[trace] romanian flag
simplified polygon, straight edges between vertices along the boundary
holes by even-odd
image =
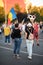
[[[17,18],[14,8],[11,8],[11,9],[8,15],[8,25],[10,25],[12,20]]]

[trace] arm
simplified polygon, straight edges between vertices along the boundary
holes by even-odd
[[[27,37],[27,33],[25,31],[25,40]]]

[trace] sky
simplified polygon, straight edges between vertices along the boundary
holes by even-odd
[[[25,7],[25,3],[24,2],[25,0],[0,0],[0,6],[4,7],[6,10],[7,13],[9,11],[11,7],[13,7],[15,3],[18,3],[22,9],[23,8]],[[26,0],[27,2],[28,3],[31,2],[34,7],[34,5],[37,6],[43,6],[43,0]],[[28,1],[29,1],[30,2],[28,2]],[[6,4],[5,5],[5,3],[6,3]]]
[[[4,7],[4,4],[2,0],[0,0],[0,6],[3,7]]]
[[[31,4],[32,2],[33,7],[34,5],[39,6],[43,6],[43,0],[30,0]]]
[[[26,0],[26,1],[30,1],[34,7],[34,5],[37,6],[43,6],[43,0],[33,0],[35,1],[31,0]],[[0,0],[0,6],[4,7],[2,6],[4,6],[3,1],[4,0]],[[12,0],[13,2],[16,1],[15,2],[19,0]],[[21,0],[21,2],[22,4],[22,0]],[[10,0],[8,0],[10,1],[12,1]],[[25,1],[25,0],[24,0],[24,1]]]

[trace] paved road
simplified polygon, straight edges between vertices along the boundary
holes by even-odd
[[[4,42],[4,38],[3,34],[1,35],[0,36],[0,65],[43,65],[43,33],[41,33],[39,37],[39,42],[40,46],[38,47],[36,44],[36,40],[34,43],[33,52],[33,56],[32,60],[30,60],[27,58],[28,54],[27,56],[27,51],[25,47],[26,45],[24,38],[21,45],[21,49],[20,54],[21,58],[19,60],[13,56],[13,50],[14,44],[12,42],[11,45],[6,44],[8,45],[6,45]]]

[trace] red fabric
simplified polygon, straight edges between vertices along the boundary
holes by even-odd
[[[8,25],[12,24],[11,23],[10,19],[8,17]]]
[[[34,29],[37,33],[38,31],[38,24],[34,24]]]
[[[34,33],[33,31],[34,36],[34,40],[35,38],[38,39],[38,24],[36,23],[35,22],[33,26],[34,28]]]

